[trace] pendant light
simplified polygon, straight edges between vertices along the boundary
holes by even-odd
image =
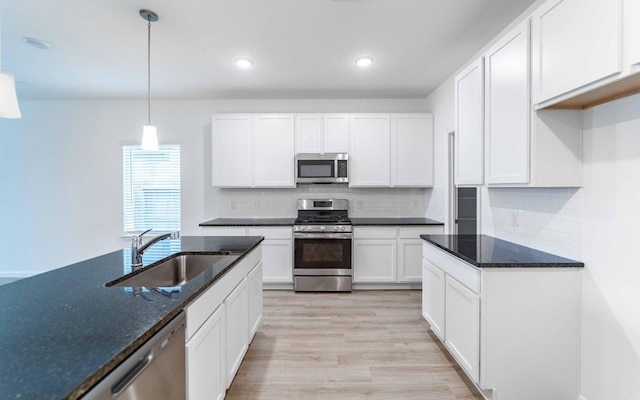
[[[0,118],[10,118],[14,119],[21,118],[21,114],[18,103],[16,93],[14,76],[11,74],[2,70],[1,65],[1,45],[0,48]],[[0,43],[1,41],[1,34],[0,36]]]
[[[148,63],[147,67],[148,89],[147,93],[148,113],[148,124],[143,127],[143,134],[141,148],[144,150],[148,150],[155,151],[159,150],[157,131],[156,127],[151,124],[151,107],[150,103],[151,83],[150,69],[151,29],[151,22],[156,22],[159,18],[157,14],[149,10],[143,9],[139,11],[140,16],[147,21],[148,27]]]

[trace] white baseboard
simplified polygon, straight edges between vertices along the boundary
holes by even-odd
[[[587,400],[587,398],[581,395],[579,395],[579,400]]]

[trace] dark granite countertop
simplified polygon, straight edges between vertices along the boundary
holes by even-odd
[[[426,218],[405,217],[395,218],[364,217],[357,217],[353,218],[350,218],[353,226],[372,226],[395,225],[444,225],[444,223],[433,220]]]
[[[295,217],[290,218],[218,218],[198,224],[199,226],[208,227],[241,226],[294,226]]]
[[[106,283],[130,272],[130,249],[121,250],[8,284],[0,286],[0,399],[77,399],[167,323],[262,241],[262,237],[183,237],[179,239],[160,241],[142,257],[145,266],[178,253],[216,254],[222,251],[232,251],[236,256],[215,265],[181,287],[178,297],[172,298],[153,291],[146,292],[141,296],[134,296],[131,288],[105,287]]]
[[[506,241],[486,235],[420,235],[422,239],[479,268],[546,268],[553,267],[578,268],[585,267],[583,263]]]

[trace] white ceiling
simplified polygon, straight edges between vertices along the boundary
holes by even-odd
[[[254,99],[265,98],[303,99],[308,98],[424,98],[443,81],[536,0],[135,0],[0,0],[2,47],[2,69],[15,74],[19,99],[130,99],[146,97],[147,27],[137,10],[147,8],[159,14],[160,20],[152,24],[152,98]],[[49,51],[28,47],[20,38],[27,36],[51,43]],[[232,62],[235,57],[250,57],[256,64],[251,70],[239,70]],[[355,67],[355,57],[370,55],[376,60],[368,70]]]

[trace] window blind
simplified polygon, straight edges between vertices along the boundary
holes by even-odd
[[[123,146],[123,180],[124,230],[126,234],[130,234],[152,228],[155,234],[165,232],[180,230],[180,205],[181,201],[180,184],[180,145],[162,145],[158,151],[143,151],[140,146]]]

